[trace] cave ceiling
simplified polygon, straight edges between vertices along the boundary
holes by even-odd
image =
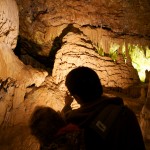
[[[117,41],[129,43],[149,46],[150,44],[149,39],[150,41],[150,1],[146,0],[140,1],[142,0],[69,0],[71,1],[59,0],[55,1],[51,0],[25,0],[16,0],[19,7],[19,30],[19,37],[17,50],[18,55],[25,53],[40,62],[41,64],[53,66],[54,58],[53,54],[50,53],[54,49],[58,50],[62,45],[61,41],[64,36],[69,32],[73,30],[70,26],[69,28],[68,25],[72,24],[86,35],[90,39],[92,43],[99,43],[102,38],[109,42],[104,44],[110,46],[110,41]],[[104,47],[104,51],[108,54],[108,48]]]

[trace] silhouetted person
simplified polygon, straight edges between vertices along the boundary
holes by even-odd
[[[145,147],[140,127],[136,116],[133,111],[123,104],[123,100],[121,98],[117,97],[110,98],[103,95],[103,89],[99,78],[95,71],[87,67],[77,67],[69,72],[66,78],[65,84],[69,91],[70,95],[66,94],[65,105],[63,109],[62,108],[62,113],[68,123],[72,123],[77,125],[83,129],[85,134],[85,144],[87,150],[123,150],[145,150]],[[73,100],[72,98],[73,96],[80,105],[80,108],[72,110],[71,106],[70,106]]]
[[[31,134],[35,136],[38,140],[40,144],[40,150],[81,150],[79,149],[84,150],[84,144],[80,142],[84,142],[82,141],[80,141],[80,134],[83,134],[78,127],[78,126],[71,124],[66,124],[66,123],[63,119],[60,113],[56,111],[49,107],[43,106],[39,106],[37,107],[36,107],[31,116],[29,122],[29,126],[31,130]]]

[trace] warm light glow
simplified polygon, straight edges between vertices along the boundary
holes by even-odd
[[[149,71],[150,71],[150,50],[148,46],[144,47],[138,45],[134,45],[128,44],[129,55],[130,55],[133,67],[137,70],[139,77],[141,81],[141,82],[145,82],[146,76],[146,70]],[[124,42],[121,48],[120,45],[116,43],[111,43],[110,46],[109,52],[109,56],[114,60],[112,61],[116,61],[118,55],[118,51],[120,47],[122,50],[122,54],[125,62],[125,64],[127,59],[126,52],[126,47]],[[101,48],[100,44],[97,44],[96,47],[97,53],[102,56],[104,56],[104,51],[102,47]]]
[[[122,53],[125,63],[126,63],[127,58],[126,54],[126,50],[125,41],[122,46]]]
[[[132,62],[133,67],[138,71],[138,73],[139,77],[142,82],[145,82],[146,74],[145,75],[146,70],[150,71],[150,50],[147,46],[145,49],[141,46],[135,45],[131,45],[129,44],[128,46],[129,52]]]
[[[116,61],[118,54],[118,50],[120,46],[119,44],[115,43],[111,43],[110,48],[109,54],[110,56],[113,60],[114,61]]]
[[[100,43],[98,43],[95,45],[97,53],[101,56],[104,56],[104,53],[103,48],[102,48]]]

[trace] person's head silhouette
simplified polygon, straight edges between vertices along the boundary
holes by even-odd
[[[37,106],[32,114],[30,119],[29,124],[31,130],[31,134],[35,136],[39,141],[41,145],[49,145],[52,140],[54,139],[54,135],[58,132],[59,129],[66,125],[64,120],[63,119],[60,114],[53,109],[49,107],[45,106]]]
[[[103,89],[99,78],[96,72],[90,68],[82,66],[80,67],[78,67],[70,71],[66,77],[66,79],[65,84],[69,91],[71,95],[75,97],[79,104],[83,104],[89,102],[97,100],[103,93]]]

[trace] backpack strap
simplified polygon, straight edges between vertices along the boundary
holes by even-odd
[[[103,139],[105,139],[109,133],[110,130],[114,122],[115,122],[119,115],[122,111],[125,106],[123,105],[113,104],[111,103],[104,107],[92,121],[90,125],[90,129],[91,128],[97,132]]]

